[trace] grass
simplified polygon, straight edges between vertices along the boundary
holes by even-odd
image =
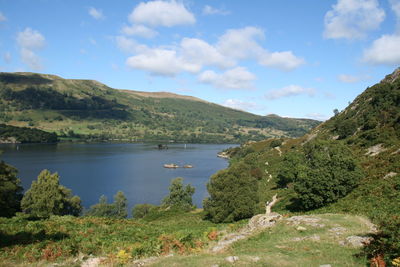
[[[318,266],[322,264],[330,264],[334,266],[365,266],[367,259],[354,257],[361,249],[338,244],[349,235],[365,235],[371,230],[367,219],[359,216],[336,214],[311,215],[320,219],[321,227],[311,226],[306,223],[295,225],[288,224],[286,219],[279,221],[276,226],[237,242],[222,253],[209,253],[208,250],[218,241],[209,234],[216,231],[219,239],[225,233],[235,231],[246,224],[246,220],[231,224],[216,224],[202,220],[202,211],[197,211],[186,213],[175,211],[165,211],[151,214],[143,219],[114,219],[89,217],[53,216],[45,220],[35,220],[22,215],[11,218],[0,218],[0,266],[42,266],[55,263],[59,266],[78,266],[89,257],[103,257],[103,263],[107,266],[122,266],[131,264],[133,260],[156,256],[160,257],[148,263],[152,266],[211,266],[217,263],[220,267],[227,266]],[[240,257],[233,265],[224,259],[232,255]],[[334,235],[330,229],[337,227],[346,228],[342,232]],[[296,229],[300,225],[307,229],[300,231]],[[309,237],[319,236],[317,240]]]
[[[174,211],[164,211],[149,216],[145,219],[114,219],[89,217],[53,216],[45,220],[35,220],[22,215],[11,218],[0,218],[0,257],[2,261],[1,266],[28,265],[39,265],[44,262],[66,263],[77,257],[91,255],[106,257],[108,262],[119,262],[121,254],[126,254],[127,259],[131,260],[144,257],[167,254],[174,251],[182,254],[198,252],[210,242],[207,235],[211,231],[229,229],[227,224],[216,225],[210,222],[202,220],[202,213],[197,212],[191,213],[185,213]]]
[[[365,258],[355,256],[361,249],[339,245],[339,241],[344,240],[347,236],[354,235],[366,235],[369,231],[369,226],[364,218],[350,215],[332,214],[325,214],[316,216],[321,219],[320,223],[324,225],[323,227],[315,227],[305,224],[299,224],[307,229],[299,232],[296,228],[297,226],[289,225],[284,221],[280,221],[276,226],[249,238],[249,239],[239,241],[226,251],[219,254],[213,254],[205,253],[194,255],[189,255],[161,258],[150,266],[211,266],[215,264],[221,267],[226,266],[317,266],[325,264],[331,264],[331,266],[364,266],[368,263]],[[341,234],[337,236],[328,230],[336,227],[342,227],[347,229]],[[230,263],[224,258],[235,255],[240,259],[234,263]],[[320,236],[319,240],[309,239],[314,236]],[[304,239],[300,241],[295,241],[297,238]]]

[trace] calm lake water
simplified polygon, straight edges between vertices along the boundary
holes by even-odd
[[[41,170],[47,169],[60,175],[60,183],[71,189],[73,193],[81,197],[83,204],[86,208],[98,202],[99,197],[104,194],[108,197],[109,202],[113,200],[113,195],[119,190],[123,191],[129,200],[129,210],[134,204],[144,203],[159,204],[163,197],[168,194],[168,188],[171,180],[176,177],[183,177],[185,184],[189,183],[197,189],[192,200],[198,207],[202,207],[202,200],[208,196],[206,185],[210,176],[218,171],[227,167],[228,162],[216,156],[218,152],[234,145],[196,144],[179,144],[169,145],[169,150],[158,150],[154,144],[75,144],[64,143],[60,144],[45,144],[1,145],[0,149],[4,153],[0,156],[5,162],[19,169],[19,177],[25,190],[29,188],[32,181],[36,179]],[[195,167],[191,169],[165,169],[162,164],[175,163],[179,165],[190,164]]]

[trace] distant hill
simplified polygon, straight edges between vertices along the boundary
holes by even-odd
[[[50,132],[56,132],[59,136],[92,139],[130,141],[144,141],[209,142],[244,142],[250,140],[261,140],[268,137],[296,137],[304,134],[320,123],[316,120],[283,118],[278,116],[260,116],[210,103],[194,97],[162,92],[153,93],[127,90],[114,89],[93,80],[84,80],[64,79],[53,75],[29,73],[0,73],[0,122],[15,126],[31,127]]]
[[[231,162],[231,167],[239,163],[244,163],[251,166],[252,173],[259,173],[262,177],[259,182],[260,207],[276,193],[281,197],[281,201],[276,205],[275,210],[283,212],[293,211],[292,200],[297,197],[293,187],[283,188],[279,185],[279,175],[285,166],[285,159],[288,154],[296,151],[303,153],[306,144],[315,144],[319,141],[328,142],[332,145],[344,145],[353,153],[352,157],[358,161],[364,172],[361,180],[355,189],[337,201],[319,209],[318,212],[346,212],[384,218],[388,214],[400,214],[400,68],[384,78],[380,83],[368,88],[361,94],[345,109],[327,121],[321,124],[302,137],[295,139],[272,139],[250,144],[228,151],[233,158]]]

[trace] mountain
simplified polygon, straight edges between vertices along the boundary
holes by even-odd
[[[141,141],[146,140],[193,142],[243,142],[249,140],[261,140],[268,137],[293,137],[300,136],[319,124],[316,120],[283,118],[278,116],[260,116],[211,103],[191,96],[185,96],[164,92],[151,93],[147,92],[114,89],[93,80],[84,80],[64,79],[53,75],[29,73],[0,73],[0,121],[10,125],[17,126],[33,127],[50,132],[57,132],[59,136],[70,137]]]
[[[275,194],[281,197],[281,201],[276,205],[275,210],[283,212],[297,211],[294,201],[302,198],[298,184],[296,192],[296,180],[307,179],[307,175],[321,175],[315,172],[307,172],[307,162],[314,162],[313,168],[318,169],[323,163],[322,155],[324,151],[345,168],[350,168],[344,164],[357,164],[362,170],[362,178],[358,181],[346,181],[355,185],[349,192],[342,193],[336,200],[321,206],[312,212],[342,212],[367,215],[374,218],[384,218],[389,215],[400,214],[400,67],[391,74],[386,76],[381,82],[368,88],[361,94],[345,109],[337,114],[329,120],[312,129],[309,133],[302,137],[294,139],[271,139],[245,145],[226,152],[232,156],[230,169],[242,162],[249,165],[252,173],[263,175],[259,181],[260,207]],[[327,184],[334,191],[339,191],[343,189],[342,185],[328,184],[333,181],[328,179]],[[329,171],[335,168],[335,162],[332,161],[325,174],[327,177]],[[303,188],[303,193],[314,189],[313,184],[308,183],[309,188]],[[346,151],[339,158],[334,156],[335,151]],[[319,149],[319,154],[313,153],[312,149]],[[333,173],[332,179],[340,174]],[[355,160],[344,161],[347,157]],[[299,168],[296,173],[291,168]],[[285,183],[285,179],[294,183]],[[320,177],[325,177],[323,172]],[[316,183],[323,180],[315,180]]]

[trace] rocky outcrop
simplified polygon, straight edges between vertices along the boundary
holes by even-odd
[[[237,232],[228,234],[221,239],[217,244],[210,249],[211,252],[220,252],[224,250],[232,244],[238,241],[246,238],[267,228],[274,226],[278,220],[279,220],[283,217],[280,214],[274,212],[267,214],[260,214],[255,216],[251,218],[248,224]]]
[[[360,236],[349,236],[343,241],[339,242],[340,245],[342,245],[354,247],[358,248],[363,247],[367,245],[371,242],[373,238],[372,237]]]

